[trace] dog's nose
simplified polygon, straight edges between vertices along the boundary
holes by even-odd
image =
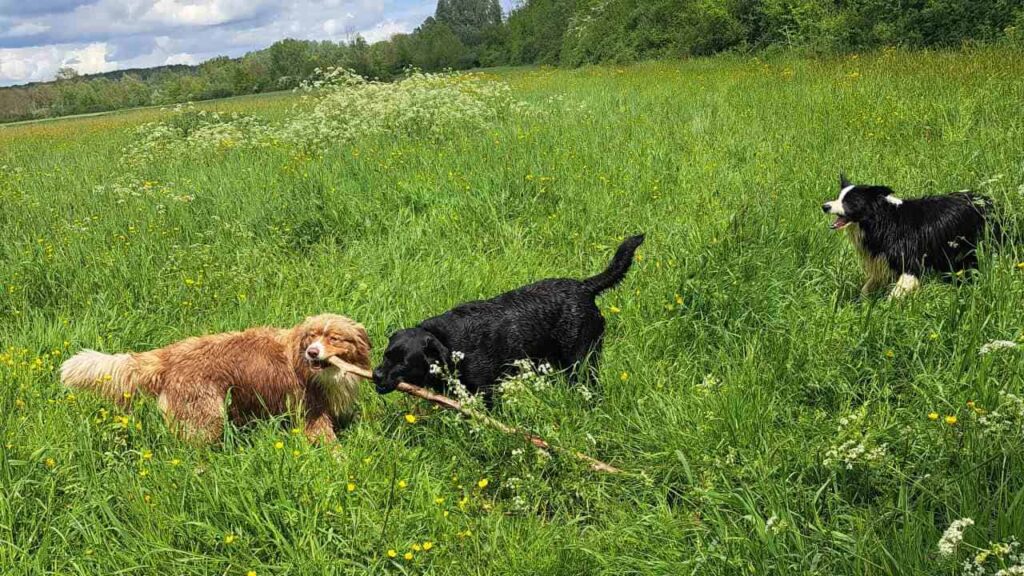
[[[319,349],[313,347],[306,349],[306,354],[310,359],[314,359],[318,358],[320,354]]]
[[[829,213],[830,211],[830,207],[828,203],[826,203],[822,205],[822,209],[824,213]]]

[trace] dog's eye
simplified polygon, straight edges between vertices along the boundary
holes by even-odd
[[[344,341],[343,339],[337,336],[330,336],[329,338],[329,342],[333,345],[341,345]]]

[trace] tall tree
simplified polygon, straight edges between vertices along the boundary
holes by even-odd
[[[502,12],[498,0],[438,0],[435,16],[436,21],[448,25],[465,46],[478,46],[482,41],[485,30],[492,26],[500,25],[502,20]]]

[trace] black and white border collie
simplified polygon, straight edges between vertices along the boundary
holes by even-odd
[[[841,173],[838,199],[823,204],[823,212],[837,216],[830,228],[845,231],[860,255],[866,279],[862,291],[865,295],[896,279],[896,284],[890,294],[890,298],[898,298],[917,289],[924,272],[954,273],[977,265],[976,247],[984,232],[986,221],[992,210],[992,203],[988,198],[967,192],[905,200],[896,197],[891,189],[885,186],[852,184]]]

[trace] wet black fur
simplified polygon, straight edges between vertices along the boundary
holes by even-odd
[[[462,352],[465,356],[456,366],[460,381],[470,393],[482,392],[489,403],[494,383],[511,372],[513,362],[520,359],[529,359],[537,363],[550,363],[556,370],[569,369],[572,382],[577,378],[580,368],[595,371],[601,348],[605,322],[595,302],[595,296],[619,283],[630,268],[635,251],[643,241],[643,234],[627,239],[620,245],[606,271],[586,280],[566,279],[546,279],[486,300],[467,303],[392,335],[382,361],[374,371],[373,377],[378,393],[389,393],[402,381],[444,391],[445,385],[442,379],[430,373],[429,367],[433,362],[451,369],[452,351]]]
[[[898,207],[884,198],[895,193],[889,187],[875,185],[857,185],[846,194],[843,201],[844,217],[859,226],[862,233],[862,247],[872,256],[883,256],[894,274],[909,274],[920,277],[927,271],[949,274],[977,266],[976,248],[984,233],[987,220],[992,211],[992,201],[987,197],[967,192],[903,200]],[[850,184],[841,176],[841,189]]]

